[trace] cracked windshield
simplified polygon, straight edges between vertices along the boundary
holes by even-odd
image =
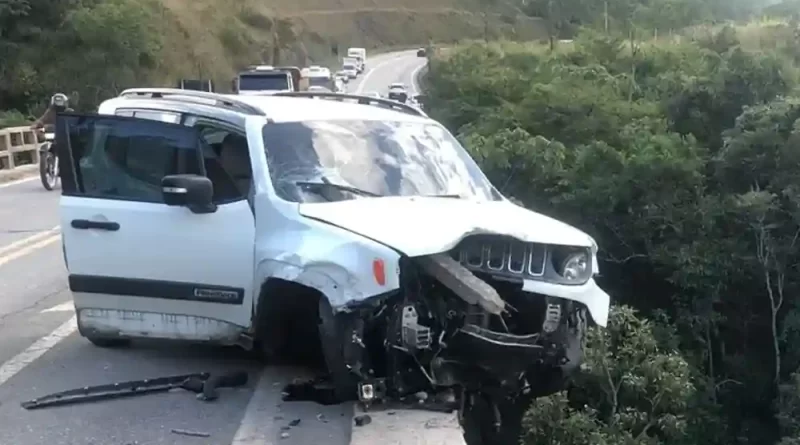
[[[0,7],[0,445],[799,445],[800,434],[800,0],[340,0],[235,0],[233,4],[211,0],[4,0]]]

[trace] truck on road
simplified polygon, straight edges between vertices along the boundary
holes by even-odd
[[[304,91],[308,89],[307,81],[301,74],[301,70],[296,67],[275,67],[267,65],[258,65],[256,66],[251,66],[239,73],[233,80],[232,88],[234,93],[242,95],[250,95],[271,94],[279,92],[296,91]]]
[[[350,47],[347,51],[347,58],[356,58],[357,62],[358,73],[363,73],[366,68],[366,52],[365,48]]]

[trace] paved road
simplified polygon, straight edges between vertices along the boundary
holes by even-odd
[[[416,50],[411,50],[373,57],[368,60],[367,66],[372,69],[348,85],[348,92],[360,93],[377,92],[384,97],[388,92],[388,87],[391,83],[400,82],[406,84],[411,94],[416,94],[419,90],[416,80],[416,76],[425,65],[425,59],[416,56]]]
[[[391,438],[412,422],[419,425],[430,420],[413,414],[396,416],[402,424],[393,424],[384,417],[352,433],[353,406],[325,407],[310,403],[282,403],[279,392],[287,380],[306,374],[303,370],[262,366],[241,350],[139,343],[128,349],[98,349],[76,334],[71,298],[66,286],[66,276],[58,232],[57,191],[46,193],[36,177],[28,180],[0,185],[0,445],[140,445],[173,444],[177,445],[268,444],[304,445],[309,444],[342,445],[371,443],[378,437],[385,443],[394,443]],[[191,393],[177,392],[27,412],[18,405],[22,401],[52,392],[89,385],[201,371],[214,372],[224,370],[244,370],[249,372],[252,383],[245,389],[225,390],[217,403],[199,402]],[[389,83],[401,81],[413,88],[412,76],[425,62],[412,51],[372,57],[369,61],[370,70],[349,86],[353,92],[377,91],[385,94]],[[428,439],[412,443],[445,443],[442,432],[458,433],[451,423],[425,435]],[[173,428],[207,433],[210,437],[191,437],[174,433]],[[288,430],[289,438],[278,439],[288,423],[299,418],[300,424]]]

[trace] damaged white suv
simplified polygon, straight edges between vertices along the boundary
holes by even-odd
[[[583,334],[590,323],[606,325],[610,297],[595,284],[597,246],[588,235],[563,223],[513,204],[498,192],[448,130],[413,107],[385,99],[326,93],[287,93],[251,97],[166,89],[135,89],[102,103],[97,114],[60,114],[56,139],[63,187],[60,209],[64,253],[81,334],[99,346],[111,346],[137,337],[236,344],[273,353],[300,337],[310,327],[321,336],[320,347],[339,398],[398,399],[423,391],[459,405],[467,444],[504,445],[518,431],[521,413],[530,398],[560,390],[565,377],[581,363]]]

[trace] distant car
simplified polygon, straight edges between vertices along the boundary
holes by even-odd
[[[417,56],[420,57],[426,57],[426,49],[424,48],[419,48],[417,51]]]
[[[332,92],[331,90],[325,87],[319,86],[310,86],[308,89],[309,92]]]
[[[408,98],[407,90],[405,85],[401,83],[394,83],[389,86],[388,98],[402,103],[406,102]]]
[[[358,76],[358,72],[357,67],[353,64],[344,64],[341,71],[345,73],[349,79],[354,79]]]

